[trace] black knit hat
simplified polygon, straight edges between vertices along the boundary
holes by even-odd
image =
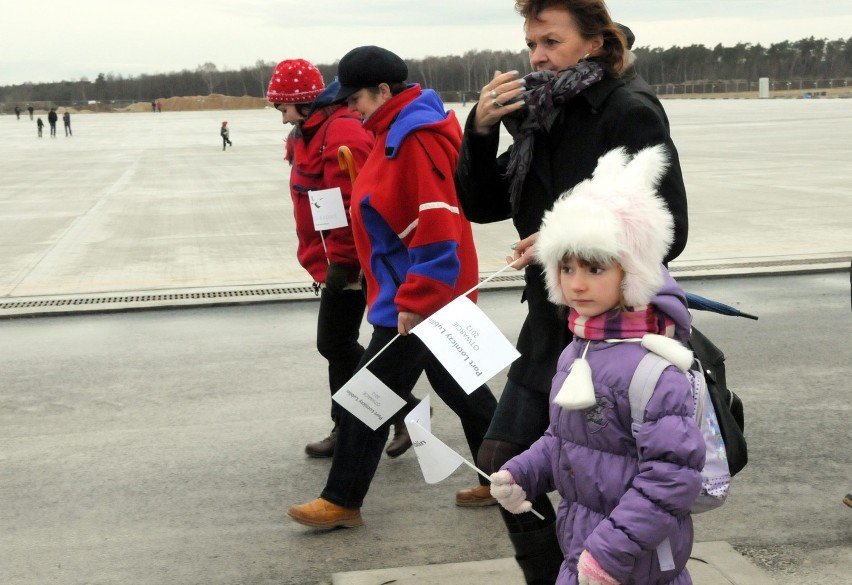
[[[341,59],[338,65],[338,76],[341,86],[335,97],[335,102],[340,102],[345,100],[354,93],[365,87],[375,87],[382,83],[393,83],[406,81],[408,74],[408,68],[404,61],[396,54],[386,49],[375,46],[362,46],[351,50]]]
[[[631,50],[633,45],[635,41],[635,36],[629,27],[620,23],[615,23],[624,35],[626,40],[627,49]]]

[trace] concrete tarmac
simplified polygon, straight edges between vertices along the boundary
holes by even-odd
[[[76,115],[73,137],[37,138],[33,122],[0,115],[0,142],[5,150],[0,164],[0,316],[88,310],[302,298],[312,295],[306,275],[294,258],[296,241],[287,184],[289,169],[282,161],[285,132],[278,111],[270,110]],[[852,125],[852,100],[673,100],[665,103],[681,159],[689,199],[690,231],[687,248],[671,267],[676,276],[796,271],[803,266],[840,268],[852,254],[852,195],[852,149],[848,130]],[[510,244],[518,239],[510,221],[474,227],[482,274],[487,275],[503,267]],[[234,146],[223,152],[218,132],[222,120],[228,120]],[[469,110],[452,103],[463,120]]]
[[[307,301],[0,320],[3,381],[0,408],[0,583],[15,585],[237,584],[354,585],[389,583],[464,584],[486,582],[520,585],[498,510],[456,508],[454,491],[474,484],[475,475],[464,467],[439,484],[425,484],[413,452],[394,460],[383,458],[363,508],[365,527],[324,532],[305,528],[283,516],[287,506],[317,497],[325,482],[329,461],[306,458],[302,447],[330,430],[324,362],[312,347],[317,305]],[[852,340],[847,272],[687,281],[687,290],[730,303],[760,316],[758,322],[695,311],[695,323],[726,352],[729,385],[744,399],[751,462],[734,480],[730,500],[720,509],[696,516],[696,560],[689,562],[697,585],[777,585],[849,584],[852,561],[852,511],[840,501],[852,488],[848,401]],[[525,309],[516,290],[485,290],[479,306],[514,341]],[[465,442],[458,420],[434,394],[433,433],[465,456]],[[502,372],[488,384],[499,395],[506,377]],[[421,397],[432,391],[423,379],[414,392]]]
[[[328,462],[304,459],[301,446],[327,432],[324,365],[314,349],[315,303],[289,301],[313,298],[306,275],[294,260],[295,244],[279,113],[263,111],[75,115],[73,138],[37,138],[32,122],[0,116],[0,172],[0,319],[3,388],[0,397],[0,528],[0,583],[384,583],[467,583],[486,579],[519,582],[497,510],[461,510],[452,505],[453,492],[475,481],[462,470],[435,487],[424,484],[413,454],[382,463],[364,509],[366,528],[325,533],[306,530],[281,517],[287,506],[319,494]],[[735,493],[725,508],[697,517],[695,575],[696,583],[850,583],[850,515],[839,499],[852,488],[848,445],[849,300],[852,212],[849,128],[851,100],[666,101],[689,192],[691,226],[688,248],[671,268],[687,289],[761,315],[758,323],[697,313],[696,320],[728,354],[730,383],[746,400],[752,461],[735,482]],[[505,273],[482,294],[481,307],[512,340],[526,308],[518,302],[518,274]],[[509,221],[475,228],[483,277],[499,269],[515,235]],[[462,452],[463,438],[453,415],[437,399],[435,432]],[[107,314],[103,311],[230,304],[246,306]],[[227,118],[235,147],[222,151],[217,129]],[[490,384],[498,394],[506,378],[500,373]]]

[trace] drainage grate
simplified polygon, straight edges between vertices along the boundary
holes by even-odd
[[[106,305],[117,303],[137,303],[190,300],[219,299],[249,297],[313,294],[313,289],[310,285],[302,287],[289,287],[262,289],[221,291],[186,293],[172,293],[137,295],[58,299],[44,300],[34,300],[0,303],[0,309],[40,308],[69,306]]]
[[[524,277],[523,272],[519,274],[511,275],[505,275],[497,276],[491,279],[490,282],[524,282]],[[480,278],[480,282],[486,279],[484,278]]]
[[[105,296],[74,297],[51,299],[33,299],[0,303],[0,310],[45,309],[68,307],[73,308],[107,307],[118,304],[149,303],[179,302],[184,301],[242,299],[247,301],[260,300],[264,297],[286,297],[311,298],[316,296],[312,285],[300,286],[201,292],[182,293],[140,294]],[[516,283],[523,284],[523,274],[494,277],[489,283]]]

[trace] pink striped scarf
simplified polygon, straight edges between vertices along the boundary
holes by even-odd
[[[658,313],[651,304],[623,310],[616,308],[593,317],[583,317],[571,308],[569,313],[568,324],[570,331],[577,337],[589,340],[640,338],[649,333],[657,334],[673,338],[675,330],[675,322],[663,313]]]

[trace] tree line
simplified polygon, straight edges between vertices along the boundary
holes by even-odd
[[[730,48],[719,44],[710,49],[703,45],[663,48],[635,47],[637,71],[660,93],[678,93],[701,87],[703,91],[740,91],[745,83],[754,83],[759,77],[767,77],[787,88],[845,86],[852,77],[852,38],[832,40],[811,37],[794,42],[786,41],[765,47],[759,44],[740,43]],[[258,59],[253,65],[236,70],[219,70],[215,64],[207,62],[193,70],[126,77],[116,73],[99,73],[94,80],[83,77],[78,80],[43,83],[27,83],[0,87],[0,101],[8,108],[31,102],[46,102],[59,106],[70,106],[89,102],[144,101],[180,96],[208,95],[215,93],[233,96],[264,97],[275,62]],[[409,80],[437,90],[450,102],[465,98],[474,99],[480,88],[489,82],[495,70],[529,70],[527,51],[472,50],[461,55],[408,59]],[[334,78],[337,63],[316,65],[327,81]]]

